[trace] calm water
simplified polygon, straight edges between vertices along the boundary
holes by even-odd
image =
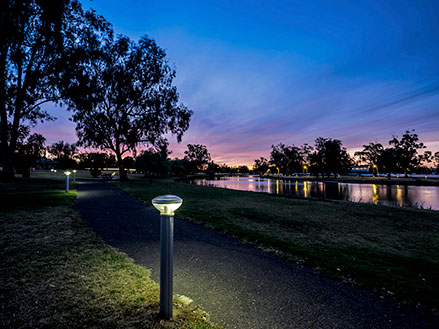
[[[340,200],[346,200],[358,202],[370,202],[390,205],[409,206],[415,206],[439,210],[439,187],[435,186],[418,186],[396,185],[363,184],[327,182],[303,181],[287,181],[254,177],[250,176],[248,177],[223,177],[219,179],[211,180],[200,179],[193,182],[198,185],[204,185],[246,191],[296,195],[306,197],[311,197]]]

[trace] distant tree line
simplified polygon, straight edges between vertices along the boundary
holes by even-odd
[[[265,174],[278,174],[289,175],[306,173],[324,177],[333,174],[345,174],[355,165],[367,165],[373,174],[393,172],[404,174],[420,171],[422,164],[429,162],[439,168],[439,152],[433,154],[429,151],[419,152],[426,148],[413,131],[406,131],[401,138],[394,136],[389,142],[389,147],[385,148],[380,143],[371,143],[364,145],[362,151],[355,152],[353,157],[349,155],[340,140],[328,138],[316,138],[314,147],[307,144],[300,146],[288,146],[282,143],[273,146],[269,158],[261,157],[255,160],[251,171],[246,165],[233,167],[225,164],[220,165],[215,163],[205,145],[197,144],[188,144],[184,157],[171,159],[167,141],[163,140],[156,146],[144,150],[138,155],[126,156],[122,159],[124,170],[134,170],[149,178],[161,177],[180,176],[202,173],[210,175],[221,174],[246,174],[250,173]],[[27,178],[31,167],[37,167],[43,158],[51,162],[51,167],[58,169],[87,169],[97,178],[105,168],[118,168],[118,161],[115,155],[104,152],[80,152],[77,144],[60,141],[46,146],[44,137],[39,134],[30,134],[30,128],[21,126],[17,145],[16,158],[20,160],[17,170]]]
[[[300,146],[293,145],[289,146],[282,143],[276,145],[272,145],[272,149],[270,155],[270,160],[262,157],[254,161],[253,171],[263,175],[269,171],[272,173],[281,173],[286,175],[290,175],[294,173],[313,173],[316,175],[328,176],[331,174],[340,174],[346,172],[353,163],[352,159],[343,146],[341,141],[337,139],[325,138],[320,137],[315,140],[315,146],[311,146],[307,144]]]
[[[254,161],[253,170],[261,174],[269,172],[275,173],[278,172],[288,175],[295,173],[311,173],[317,176],[328,176],[332,174],[340,174],[347,173],[352,166],[363,164],[370,166],[371,170],[375,175],[379,172],[384,173],[402,173],[406,175],[419,169],[423,163],[433,162],[439,168],[439,151],[433,155],[431,151],[419,152],[426,148],[414,131],[407,130],[400,139],[395,135],[389,142],[389,147],[384,147],[379,143],[370,143],[363,146],[363,150],[355,153],[353,157],[348,154],[341,141],[336,139],[318,137],[315,141],[314,147],[307,144],[300,146],[291,145],[290,147],[282,143],[276,145],[272,145],[272,148],[269,159],[262,157]]]

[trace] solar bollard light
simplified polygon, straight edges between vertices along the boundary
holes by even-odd
[[[66,187],[65,189],[66,193],[69,193],[69,175],[72,173],[69,171],[65,171],[64,173],[66,176]]]
[[[153,199],[152,203],[155,208],[160,211],[160,291],[160,316],[166,319],[171,319],[172,317],[173,306],[172,302],[173,288],[173,239],[174,217],[174,211],[180,207],[183,201],[180,197],[173,195],[161,195]]]
[[[72,170],[73,174],[73,180],[72,178],[73,182],[76,182],[76,176],[77,170]]]

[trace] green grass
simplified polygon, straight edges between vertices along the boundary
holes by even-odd
[[[359,203],[321,201],[285,198],[265,194],[237,191],[163,181],[148,182],[139,180],[116,184],[137,198],[149,203],[152,198],[161,194],[176,194],[185,200],[177,215],[230,234],[246,242],[254,244],[264,249],[277,251],[289,259],[311,265],[320,271],[335,278],[392,296],[402,302],[435,311],[439,310],[439,212],[435,211],[402,208]]]
[[[44,327],[73,328],[218,328],[209,322],[206,315],[195,307],[185,306],[178,299],[174,300],[174,319],[169,321],[162,320],[158,317],[159,307],[159,285],[151,280],[149,270],[134,264],[130,258],[105,244],[79,216],[73,209],[72,205],[77,192],[63,193],[64,180],[52,180],[34,179],[30,181],[20,181],[12,183],[0,183],[0,258],[1,262],[0,281],[0,328],[40,328]]]

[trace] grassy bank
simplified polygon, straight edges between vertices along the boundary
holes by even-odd
[[[411,305],[418,305],[434,311],[439,310],[439,212],[356,203],[315,201],[277,197],[265,194],[237,191],[162,181],[132,181],[116,184],[135,197],[149,203],[152,198],[161,194],[176,194],[184,199],[184,203],[178,211],[178,215],[228,233],[265,249],[274,250],[293,260],[308,264],[333,277],[392,296],[399,300]]]
[[[159,306],[159,286],[149,278],[150,273],[147,269],[134,264],[130,258],[105,244],[78,215],[72,207],[76,192],[63,193],[64,181],[36,179],[28,182],[0,183],[0,257],[1,261],[0,284],[0,327],[5,328],[140,328],[217,328],[210,324],[202,313],[175,300],[175,318],[171,321],[160,320],[158,316]]]

